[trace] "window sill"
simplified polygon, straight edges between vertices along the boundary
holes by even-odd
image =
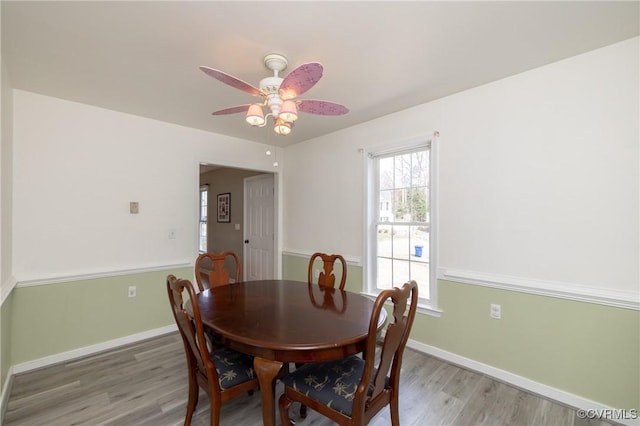
[[[438,318],[442,316],[443,311],[440,309],[435,307],[429,303],[424,301],[419,300],[417,308],[417,313],[423,314]],[[361,292],[360,294],[364,295],[374,301],[376,300],[378,294]],[[391,305],[390,301],[386,304]]]
[[[440,309],[435,307],[430,304],[424,303],[420,303],[419,301],[417,308],[417,313],[419,313],[427,315],[434,317],[439,318],[442,316],[443,311]]]

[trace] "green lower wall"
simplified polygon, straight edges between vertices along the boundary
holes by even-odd
[[[439,303],[444,315],[440,318],[421,316],[417,321],[412,338],[425,343],[501,369],[558,389],[617,408],[640,408],[640,312],[632,310],[556,298],[445,281],[438,281]],[[491,303],[501,304],[502,320],[489,318],[489,307]]]
[[[170,273],[191,279],[193,275],[192,268],[181,268],[176,270],[148,272],[28,287],[16,287],[12,293],[10,363],[14,365],[123,337],[167,326],[174,323],[169,306],[166,290],[166,276]],[[137,295],[134,299],[126,297],[130,285],[137,286]],[[2,345],[4,351],[5,345],[4,339]]]
[[[413,340],[429,345],[611,407],[625,409],[640,409],[640,311],[632,310],[447,281],[438,281],[438,306],[443,312],[439,318],[423,314],[417,314],[411,336]],[[308,259],[295,256],[283,256],[283,278],[306,280]],[[362,267],[348,265],[347,290],[360,292],[362,284]],[[492,303],[501,304],[502,320],[490,319],[489,308]]]
[[[411,336],[413,340],[441,349],[614,408],[640,409],[640,312],[631,310],[446,281],[438,281],[439,307],[444,311],[440,318],[418,313]],[[17,287],[2,306],[1,357],[2,385],[10,366],[173,324],[166,296],[165,280],[168,273],[192,279],[192,268],[182,268],[174,271],[160,271],[29,287]],[[283,279],[307,280],[307,259],[294,256],[283,256]],[[360,292],[362,280],[362,267],[348,265],[347,290]],[[489,306],[492,302],[502,306],[502,320],[489,318]],[[137,298],[127,298],[127,287],[137,285]]]

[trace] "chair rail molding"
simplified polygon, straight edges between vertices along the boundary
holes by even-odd
[[[1,288],[0,295],[0,306],[2,306],[17,284],[17,279],[16,281],[15,277],[11,276],[7,281],[0,284]]]
[[[438,279],[513,291],[597,304],[640,311],[640,293],[628,291],[589,287],[581,285],[561,282],[547,281],[527,278],[460,270],[441,267],[438,271]]]
[[[304,258],[309,259],[316,251],[305,250],[297,249],[293,249],[287,248],[289,249],[283,249],[282,254],[284,256],[290,256]],[[362,266],[362,260],[360,257],[352,256],[343,256],[348,265],[357,266]],[[324,251],[326,254],[332,254],[327,251]]]
[[[18,288],[37,286],[70,282],[75,281],[91,280],[93,279],[136,274],[176,269],[181,268],[193,268],[193,263],[188,262],[179,264],[148,266],[129,269],[122,269],[104,270],[81,274],[49,276],[36,279],[22,280],[18,280],[17,285]]]

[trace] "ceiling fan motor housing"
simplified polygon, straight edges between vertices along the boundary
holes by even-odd
[[[274,118],[277,118],[280,112],[281,108],[283,102],[278,93],[281,84],[284,78],[274,76],[272,77],[266,77],[260,81],[259,86],[260,90],[264,92],[266,96],[266,101]]]
[[[274,72],[274,75],[277,76],[279,72],[287,68],[288,64],[288,60],[283,55],[277,54],[269,54],[264,57],[263,62],[268,69]]]

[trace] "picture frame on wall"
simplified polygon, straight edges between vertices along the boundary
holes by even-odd
[[[230,223],[230,208],[231,206],[230,201],[231,193],[222,193],[217,195],[217,222],[222,223]]]

